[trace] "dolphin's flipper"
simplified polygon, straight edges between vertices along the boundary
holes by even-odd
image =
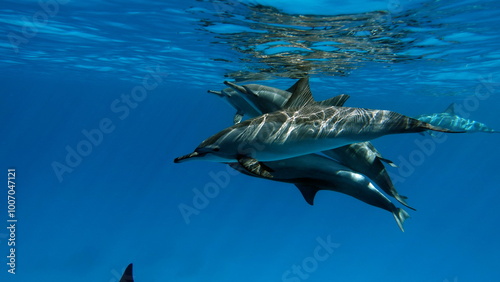
[[[408,200],[408,197],[402,195],[396,194],[392,196],[399,202],[405,206],[415,211],[416,211],[416,209],[410,206],[406,201],[407,198]]]
[[[400,208],[397,208],[394,212],[393,210],[393,215],[398,225],[402,232],[404,232],[404,229],[403,224],[406,219],[410,217],[410,215],[404,210]]]
[[[206,92],[217,95],[221,97],[222,97],[226,96],[221,93],[223,92],[218,91],[209,90]]]
[[[246,170],[253,174],[260,176],[264,178],[273,178],[272,174],[269,172],[273,170],[259,162],[259,161],[253,158],[247,157],[240,157],[237,159],[238,163],[242,165]]]
[[[127,267],[122,276],[119,282],[134,282],[132,269],[133,265],[131,262]]]
[[[388,164],[393,167],[398,167],[394,162],[388,159],[378,156],[377,158],[382,161]]]
[[[320,189],[319,190],[316,186],[303,184],[295,184],[295,185],[299,190],[304,198],[308,204],[313,205],[314,203],[314,199],[316,194]]]
[[[233,119],[233,123],[236,124],[240,123],[243,117],[243,114],[239,112],[237,112],[234,117]]]
[[[342,94],[320,102],[318,102],[319,105],[324,106],[336,106],[340,107],[344,105],[344,104],[350,97],[350,96],[346,94]]]

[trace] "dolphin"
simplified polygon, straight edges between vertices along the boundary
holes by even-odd
[[[406,201],[407,197],[399,194],[394,185],[383,163],[384,162],[392,166],[396,166],[393,162],[382,157],[378,150],[369,142],[361,142],[322,152],[322,153],[339,161],[343,164],[354,170],[364,174],[371,179],[385,192],[393,197],[399,202],[409,208],[415,210],[415,209],[408,205]]]
[[[313,205],[316,193],[320,190],[327,190],[334,191],[346,194],[373,206],[381,208],[392,213],[400,229],[404,232],[403,223],[409,216],[407,212],[400,208],[398,208],[386,197],[376,189],[366,176],[356,172],[345,166],[327,157],[315,154],[301,156],[277,161],[265,162],[264,165],[274,171],[272,180],[277,181],[291,183],[295,184],[302,194],[307,203]],[[256,177],[265,178],[257,174],[248,171],[240,163],[229,163],[231,167],[245,174]]]
[[[240,86],[226,81],[223,83],[231,87],[226,88],[221,91],[208,90],[208,93],[215,94],[222,98],[237,110],[237,111],[233,120],[234,124],[241,122],[244,115],[246,115],[252,118],[259,116],[265,113],[276,111],[282,108],[292,94],[291,93],[296,86],[295,84],[286,91],[277,88],[256,84],[249,84]],[[331,104],[330,98],[329,99],[319,103]],[[348,95],[345,95],[340,97],[347,99]]]
[[[125,270],[122,277],[121,278],[119,282],[134,282],[133,275],[132,271],[133,265],[134,264],[130,263]]]
[[[242,96],[235,90],[231,88],[226,88],[221,91],[217,91],[209,90],[208,93],[215,94],[221,98],[237,110],[237,111],[233,119],[233,123],[236,124],[240,122],[245,114],[252,116],[258,116],[261,114],[259,110],[246,99]]]
[[[282,109],[282,108],[288,100],[292,94],[295,84],[287,90],[283,90],[276,88],[262,85],[254,84],[243,85],[241,86],[235,84],[224,80],[224,84],[225,84],[235,91],[236,91],[250,104],[254,106],[254,108],[258,109],[260,113],[259,115],[276,111]],[[252,117],[257,117],[255,116],[248,115]]]
[[[499,133],[500,131],[497,131],[490,128],[483,123],[468,119],[462,117],[456,114],[456,103],[451,103],[445,111],[441,113],[427,114],[421,115],[414,117],[414,118],[427,123],[452,130],[462,130],[468,133],[480,132],[491,133]]]
[[[388,174],[382,161],[386,162],[391,165],[396,166],[393,162],[382,157],[376,148],[369,142],[363,142],[348,145],[335,149],[323,152],[324,154],[340,161],[349,167],[367,176],[375,182],[383,191],[392,196],[404,205],[414,210],[416,210],[408,205],[406,201],[407,197],[399,194],[393,184]],[[285,104],[298,84],[298,82],[285,91],[276,88],[254,84],[244,85],[240,86],[230,82],[225,81],[224,83],[238,92],[247,99],[244,99],[249,102],[263,114],[273,112],[282,109]],[[346,100],[340,100],[336,106],[342,106],[349,96],[344,94]]]
[[[198,159],[219,162],[237,162],[251,172],[265,177],[272,178],[272,173],[260,162],[274,161],[336,148],[349,144],[367,141],[389,134],[420,132],[430,130],[453,133],[458,132],[431,125],[391,111],[331,106],[322,105],[314,101],[309,86],[307,78],[300,80],[283,109],[241,122],[225,129],[203,141],[192,153],[174,159],[175,163]]]
[[[333,157],[357,171],[362,173],[371,178],[386,192],[411,209],[405,201],[406,197],[399,195],[394,186],[381,160],[394,164],[388,160],[382,158],[380,154],[370,142],[362,142],[323,152],[325,154]],[[282,109],[290,97],[296,85],[294,85],[285,91],[276,88],[255,84],[244,85],[240,86],[226,81],[223,83],[239,92],[243,96],[263,114],[275,111]],[[283,172],[276,169],[286,169],[290,171],[300,171],[316,164],[312,162],[317,158],[302,156],[306,159],[310,159],[310,162],[287,159],[287,164],[285,167],[275,165],[271,168],[279,175]],[[322,164],[331,168],[339,167],[348,170],[332,159],[322,158]],[[346,178],[339,181],[338,177],[333,179],[330,185],[341,185],[350,178]],[[345,99],[339,101],[336,106],[342,106],[349,96],[343,94]],[[241,165],[233,162],[232,166],[237,166],[241,171]],[[366,194],[365,199],[370,199],[369,193]],[[333,169],[332,175],[339,175]],[[352,184],[348,182],[347,188],[351,188]],[[247,172],[248,175],[256,176],[255,175]],[[379,194],[378,189],[375,197]],[[304,164],[304,168],[299,166]],[[275,178],[273,180],[281,181]],[[265,164],[269,167],[269,163]],[[368,202],[368,200],[363,201]]]

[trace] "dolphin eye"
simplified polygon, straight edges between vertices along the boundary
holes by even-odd
[[[220,148],[218,147],[214,147],[212,150],[216,152],[219,152],[220,150]]]

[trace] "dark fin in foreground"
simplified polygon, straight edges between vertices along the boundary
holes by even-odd
[[[404,229],[403,224],[406,219],[410,217],[408,213],[402,209],[401,208],[397,208],[394,212],[393,210],[393,215],[398,225],[402,232],[404,232]]]
[[[314,203],[314,199],[316,194],[320,189],[312,185],[300,184],[295,184],[295,185],[299,190],[304,198],[308,204],[313,205]]]
[[[133,268],[133,264],[131,262],[127,267],[122,276],[119,282],[134,282],[132,268]]]
[[[452,103],[446,108],[447,109],[443,112],[446,113],[453,115],[456,115],[455,112],[456,103]]]
[[[238,159],[238,163],[242,165],[245,169],[251,173],[259,176],[265,178],[273,178],[272,174],[269,172],[273,170],[259,162],[259,161],[253,158],[245,157],[239,157]]]
[[[346,94],[342,94],[331,98],[317,103],[318,104],[322,106],[327,106],[327,107],[331,106],[335,106],[339,107],[343,106],[346,101],[350,98],[350,96]]]
[[[292,87],[294,88],[292,94],[285,105],[283,107],[284,109],[289,108],[301,108],[309,104],[314,104],[316,103],[313,98],[309,85],[309,78],[302,78]]]

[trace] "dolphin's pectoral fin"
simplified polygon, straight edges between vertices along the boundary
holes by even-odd
[[[397,194],[397,191],[395,195],[392,196],[397,200],[397,201],[410,209],[414,210],[415,212],[416,210],[416,209],[410,206],[406,201],[407,198],[408,200],[408,197],[401,195]]]
[[[131,262],[127,267],[123,274],[123,275],[120,280],[120,282],[134,282],[132,270],[133,265]]]
[[[242,165],[245,169],[253,174],[257,175],[264,178],[273,178],[272,173],[271,175],[270,171],[274,171],[268,167],[254,158],[246,157],[240,157],[237,159],[238,163]]]
[[[398,167],[394,162],[388,159],[381,157],[376,157],[380,160],[384,162],[393,167]]]
[[[243,117],[243,113],[237,112],[234,117],[233,119],[233,123],[236,124],[240,123]]]
[[[316,194],[320,189],[319,190],[316,186],[303,184],[295,184],[295,185],[299,190],[304,198],[308,204],[313,205],[314,203],[314,199]]]
[[[339,107],[343,106],[345,102],[349,99],[350,96],[346,94],[343,94],[336,96],[326,100],[317,103],[320,105],[329,107],[331,106],[335,106]]]

